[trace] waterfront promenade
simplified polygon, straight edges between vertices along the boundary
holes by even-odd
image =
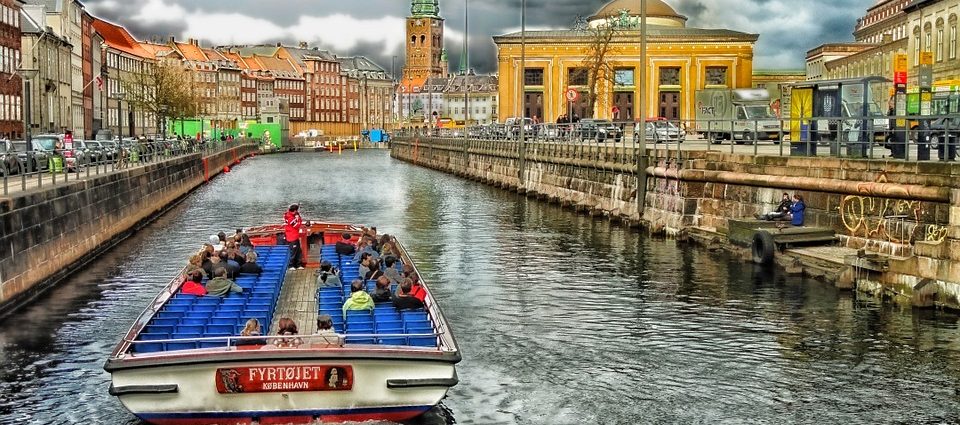
[[[832,284],[890,298],[908,305],[960,308],[960,253],[960,203],[960,165],[948,162],[777,155],[781,146],[733,146],[721,146],[717,149],[695,149],[696,143],[684,143],[682,149],[649,146],[641,157],[639,149],[626,143],[566,143],[560,142],[463,139],[411,137],[393,141],[391,154],[396,158],[554,202],[584,212],[644,226],[653,231],[685,238],[694,237],[712,245],[723,244],[735,249],[736,241],[727,237],[732,220],[748,220],[775,207],[783,192],[803,194],[806,205],[806,226],[833,229],[839,245],[856,258],[859,249],[878,261],[872,262],[854,258],[835,258],[832,273],[809,270],[808,275],[823,275]],[[781,256],[790,267],[796,257]]]

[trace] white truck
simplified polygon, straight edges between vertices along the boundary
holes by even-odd
[[[696,131],[714,143],[720,143],[724,140],[729,140],[738,144],[751,143],[761,140],[771,140],[778,143],[782,134],[780,121],[771,109],[771,100],[769,92],[765,89],[708,89],[696,91]]]

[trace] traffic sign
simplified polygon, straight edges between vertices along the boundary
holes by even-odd
[[[564,95],[565,99],[569,102],[576,102],[580,97],[580,92],[577,90],[573,88],[569,88],[565,91]]]
[[[933,53],[928,51],[922,51],[924,52],[920,52],[920,65],[932,65],[933,63]]]

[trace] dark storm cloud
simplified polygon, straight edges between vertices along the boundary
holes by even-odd
[[[857,17],[873,4],[873,0],[741,0],[666,0],[689,19],[688,25],[693,27],[722,28],[761,34],[755,52],[757,68],[802,68],[806,51],[824,42],[849,41]],[[320,17],[341,14],[362,20],[375,20],[385,16],[403,18],[409,14],[409,0],[363,0],[348,2],[325,0],[286,0],[282,2],[268,2],[248,0],[165,0],[164,5],[171,8],[179,7],[191,14],[237,14],[266,21],[282,30],[294,26],[304,17]],[[470,66],[481,72],[495,72],[497,53],[490,37],[520,28],[520,0],[470,0]],[[185,38],[188,26],[183,22],[163,17],[139,16],[145,1],[105,0],[89,0],[84,3],[97,15],[128,27],[135,36],[144,39],[174,35]],[[527,0],[527,25],[531,28],[570,28],[577,16],[591,16],[608,0]],[[343,56],[363,54],[375,60],[386,69],[390,68],[392,55],[398,55],[398,69],[403,61],[402,40],[377,42],[361,41],[345,46],[341,39],[333,37],[317,43]],[[464,0],[440,0],[441,14],[445,19],[449,34],[462,34],[464,27]],[[461,57],[462,41],[448,39],[446,45],[451,63],[456,69]],[[264,36],[262,41],[295,43],[301,40],[296,33],[287,32],[280,36]],[[243,32],[244,28],[222,28],[226,32]]]

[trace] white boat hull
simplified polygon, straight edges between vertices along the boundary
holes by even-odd
[[[457,379],[454,364],[447,362],[422,360],[357,360],[341,359],[293,360],[271,359],[265,357],[262,361],[218,362],[196,364],[148,366],[114,371],[111,390],[130,411],[143,420],[155,424],[220,424],[281,423],[304,423],[364,420],[404,420],[420,415],[439,403]],[[218,369],[257,370],[262,376],[265,369],[307,370],[319,366],[334,366],[351,369],[353,382],[349,390],[300,391],[295,379],[280,384],[267,382],[264,392],[223,393],[223,385],[218,389]]]

